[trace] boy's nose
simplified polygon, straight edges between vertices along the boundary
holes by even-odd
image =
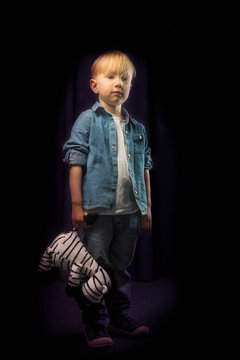
[[[122,88],[123,82],[121,78],[122,77],[117,77],[116,80],[116,84],[115,85],[117,86],[121,86]]]

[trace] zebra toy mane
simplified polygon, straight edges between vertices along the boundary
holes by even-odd
[[[102,265],[104,260],[99,258],[97,262],[86,249],[79,236],[77,231],[73,230],[74,231],[64,232],[58,235],[46,249],[42,257],[38,266],[38,273],[44,276],[47,275],[50,280],[54,280],[56,272],[62,269],[70,272],[66,289],[68,295],[73,296],[79,289],[88,301],[95,303],[100,302],[105,293],[111,288],[112,284],[109,274]]]

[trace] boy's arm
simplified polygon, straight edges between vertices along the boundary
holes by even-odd
[[[72,165],[71,167],[70,165],[69,182],[71,196],[72,210],[72,222],[74,229],[78,229],[82,227],[86,228],[86,224],[84,221],[84,211],[82,206],[83,202],[82,195],[82,166],[78,165]]]
[[[146,190],[147,198],[147,214],[145,215],[141,215],[140,217],[140,221],[141,229],[145,231],[151,231],[152,229],[152,222],[151,203],[151,189],[150,178],[150,174],[148,169],[144,169],[144,177]]]

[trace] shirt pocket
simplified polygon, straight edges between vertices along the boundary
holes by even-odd
[[[144,152],[145,147],[144,144],[144,138],[143,134],[135,134],[133,138],[134,149],[134,153],[137,154],[143,154]]]

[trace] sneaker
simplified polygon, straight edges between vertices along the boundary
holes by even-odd
[[[105,326],[101,324],[93,324],[95,325],[90,325],[85,327],[84,335],[89,346],[90,347],[98,348],[101,347],[108,347],[113,345],[113,342],[109,335]]]
[[[129,316],[125,316],[121,321],[117,322],[110,322],[108,326],[109,333],[110,332],[114,334],[123,335],[128,337],[137,338],[141,337],[149,333],[149,329],[147,326],[138,324]]]

